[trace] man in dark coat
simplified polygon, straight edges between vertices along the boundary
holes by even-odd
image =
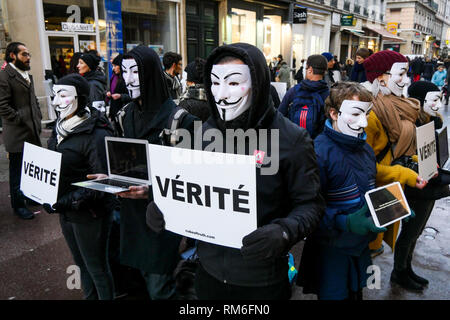
[[[288,251],[294,244],[308,236],[318,225],[324,211],[324,203],[319,191],[319,174],[312,142],[307,131],[293,124],[274,109],[270,95],[270,74],[263,53],[257,48],[249,44],[237,43],[216,48],[208,58],[205,67],[205,87],[212,116],[203,125],[203,131],[211,129],[225,133],[227,129],[240,130],[253,130],[266,129],[269,136],[274,132],[279,132],[279,149],[274,144],[261,151],[279,158],[279,169],[272,174],[262,173],[270,164],[265,158],[261,167],[256,166],[257,218],[257,229],[244,238],[241,250],[198,241],[198,254],[200,261],[195,280],[198,299],[289,299],[291,294],[288,276]],[[147,208],[147,222],[152,230],[159,231],[165,229],[163,215],[154,202]],[[253,155],[255,150],[249,148],[256,143],[245,139],[245,153]],[[223,151],[230,148],[224,139]],[[207,147],[208,142],[204,142],[203,148]],[[251,80],[251,88],[247,87]]]
[[[10,184],[11,205],[15,213],[21,218],[26,219],[30,219],[35,218],[33,214],[25,205],[25,199],[20,189],[21,169],[24,141],[41,147],[40,135],[42,115],[35,94],[32,76],[27,73],[30,68],[30,60],[31,56],[24,43],[14,42],[8,45],[5,54],[5,59],[8,64],[0,73],[0,113],[3,123],[3,137],[6,151],[8,152],[9,162]]]

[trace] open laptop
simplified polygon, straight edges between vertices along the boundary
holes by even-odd
[[[144,140],[110,137],[105,137],[105,142],[108,170],[108,178],[96,180],[90,180],[71,184],[77,186],[92,189],[99,191],[111,193],[117,193],[129,190],[129,186],[147,185],[151,184],[149,169],[150,167],[148,152],[148,141]]]
[[[444,128],[440,130],[436,130],[437,135],[438,149],[437,147],[438,158],[438,162],[439,166],[442,170],[450,173],[450,172],[449,149],[447,131],[447,127],[444,127]]]

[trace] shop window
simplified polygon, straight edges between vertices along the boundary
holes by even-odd
[[[272,15],[264,16],[263,23],[264,31],[263,40],[264,38],[263,47],[263,52],[267,60],[271,59],[277,56],[281,53],[281,27],[282,25],[281,16]]]
[[[45,27],[47,31],[93,32],[95,32],[94,26],[95,26],[93,0],[74,0],[70,1],[64,0],[43,0],[43,4]]]
[[[166,52],[171,51],[177,51],[176,4],[172,2],[166,1],[149,0],[145,1],[127,0],[122,0],[122,18],[123,24],[124,48],[126,52],[141,44],[151,47],[161,56]],[[194,8],[190,6],[190,14],[194,13]]]
[[[250,43],[248,44],[256,45],[256,12],[242,9],[232,8],[231,13],[232,35],[232,43],[241,42]]]

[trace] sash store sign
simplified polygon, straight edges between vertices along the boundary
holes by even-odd
[[[293,23],[296,24],[303,24],[307,23],[307,8],[296,8],[294,9],[293,18]]]

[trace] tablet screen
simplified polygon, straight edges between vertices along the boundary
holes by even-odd
[[[402,189],[399,183],[395,181],[395,183],[384,186],[367,192],[365,196],[374,221],[378,227],[383,227],[391,224],[410,215],[410,210]]]

